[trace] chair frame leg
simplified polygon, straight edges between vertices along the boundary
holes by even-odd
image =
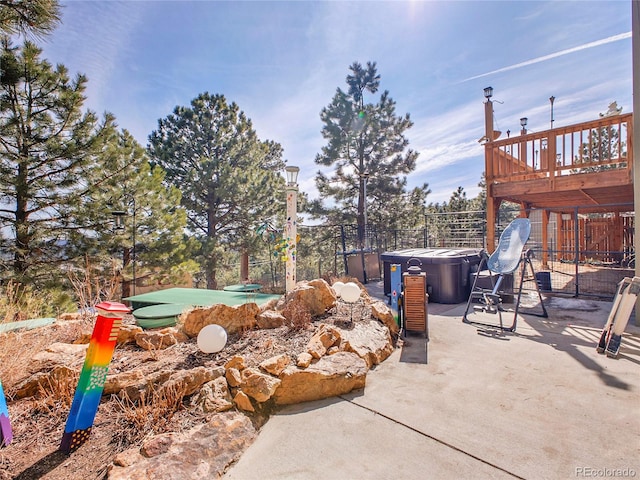
[[[520,304],[527,266],[528,265],[531,271],[531,275],[536,286],[536,290],[542,309],[542,313],[526,313],[529,315],[548,318],[548,314],[537,282],[535,278],[535,272],[531,260],[532,252],[528,249],[522,256],[520,263],[521,268],[520,275],[520,279],[513,320],[510,326],[505,327],[503,322],[501,309],[499,307],[500,304],[496,305],[499,318],[499,324],[487,323],[469,319],[468,315],[474,296],[485,295],[490,291],[482,289],[476,292],[476,287],[480,271],[482,270],[483,261],[486,265],[486,256],[483,256],[475,276],[474,280],[462,321],[469,324],[497,328],[502,331],[515,332],[517,325],[517,318],[520,308]],[[490,274],[494,287],[491,293],[497,294],[496,290],[500,283],[494,284],[493,279],[493,274],[490,270]]]

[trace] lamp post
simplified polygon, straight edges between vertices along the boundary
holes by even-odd
[[[553,129],[554,117],[553,110],[555,98],[555,96],[551,96],[549,99],[551,107],[550,120],[550,128]]]
[[[135,197],[130,197],[132,209],[132,246],[131,250],[132,278],[133,287],[132,288],[132,294],[136,296],[136,232],[137,228],[136,221],[136,206]],[[122,232],[125,230],[124,221],[124,217],[127,216],[127,211],[115,210],[111,212],[114,217],[114,229],[117,232]]]
[[[521,133],[523,135],[525,135],[527,132],[526,125],[527,127],[528,118],[526,117],[522,117],[520,120],[520,124],[522,128]]]
[[[286,263],[285,294],[294,290],[296,284],[297,228],[297,198],[298,188],[297,179],[300,168],[292,165],[285,168],[286,176],[286,213],[287,217],[286,221],[285,232],[287,248]]]
[[[483,89],[484,96],[486,100],[485,105],[485,134],[486,142],[493,142],[493,103],[491,100],[493,93],[493,88],[490,86]]]

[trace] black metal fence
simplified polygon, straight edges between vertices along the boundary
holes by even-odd
[[[624,277],[634,275],[635,257],[633,246],[634,214],[633,205],[616,205],[611,207],[619,213],[587,213],[588,207],[574,207],[572,213],[549,214],[547,246],[542,243],[542,210],[532,210],[528,213],[533,227],[527,246],[534,254],[534,267],[541,286],[550,293],[563,295],[612,299],[618,283]],[[297,248],[297,274],[299,280],[352,276],[367,282],[376,281],[382,278],[384,268],[379,259],[381,253],[414,248],[486,248],[486,224],[484,211],[469,211],[426,215],[424,228],[397,230],[387,230],[375,225],[368,225],[365,233],[354,225],[298,226],[300,238]],[[519,213],[517,209],[501,208],[496,228],[496,238]],[[278,266],[277,280],[284,277],[284,264]]]
[[[534,265],[545,288],[555,293],[575,296],[612,299],[615,294],[618,282],[625,277],[633,277],[635,269],[635,254],[633,246],[635,216],[632,205],[615,205],[617,213],[586,213],[587,207],[574,207],[572,213],[550,214],[548,226],[548,244],[543,246],[542,237],[542,211],[532,210],[529,215],[532,222],[532,232],[527,246],[535,252]]]
[[[531,209],[528,213],[533,229],[526,247],[534,252],[534,267],[541,286],[549,292],[564,295],[610,299],[615,295],[617,284],[622,278],[634,275],[635,261],[633,238],[635,216],[632,204],[617,204],[607,206],[613,211],[609,213],[591,213],[592,206],[571,207],[570,212],[561,214],[553,213],[549,214],[547,246],[543,245],[543,211]],[[425,223],[428,229],[429,247],[457,248],[486,248],[486,231],[485,212],[474,212],[454,212],[427,216]],[[519,208],[501,208],[496,226],[496,240],[513,219],[519,215]]]

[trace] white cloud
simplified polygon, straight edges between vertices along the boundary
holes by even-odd
[[[417,167],[414,173],[418,175],[436,171],[445,167],[450,167],[464,160],[484,155],[481,145],[476,141],[469,142],[454,144],[441,144],[420,151],[420,155]]]
[[[466,78],[462,82],[476,79],[520,68],[542,62],[573,53],[587,49],[592,48],[628,38],[631,38],[632,34],[631,32],[624,33],[608,37],[597,41],[591,42],[550,54],[529,60],[495,70],[485,73]]]
[[[66,2],[62,10],[63,16],[63,27],[55,31],[51,39],[43,44],[44,53],[54,64],[64,59],[63,63],[74,73],[84,73],[88,78],[87,91],[88,105],[102,105],[105,96],[107,96],[115,76],[119,75],[124,53],[132,50],[131,34],[143,19],[145,2],[126,2],[111,1],[107,2]]]
[[[505,103],[495,104],[497,129],[519,131],[519,117],[528,116],[530,129],[541,130],[549,127],[549,95],[555,95],[556,126],[591,120],[613,100],[629,108],[631,93],[628,42],[619,42],[632,34],[612,35],[628,28],[612,6],[608,20],[591,13],[603,9],[588,2],[580,6],[581,16],[566,16],[577,7],[560,2],[535,2],[523,8],[507,2],[493,21],[504,28],[484,31],[472,13],[486,9],[463,2],[226,2],[182,3],[178,8],[174,2],[66,2],[61,32],[44,45],[51,62],[59,61],[89,76],[87,105],[113,111],[122,127],[129,129],[144,144],[157,119],[168,115],[176,105],[185,105],[200,92],[220,93],[236,103],[252,120],[260,138],[281,142],[287,162],[300,166],[300,189],[315,197],[315,156],[326,142],[321,135],[320,110],[330,102],[337,87],[346,88],[345,79],[352,61],[377,61],[382,85],[398,103],[398,115],[409,111],[415,126],[407,132],[411,148],[420,153],[416,171],[409,176],[410,186],[428,182],[434,193],[429,198],[447,197],[461,184],[470,197],[484,167],[483,150],[477,141],[484,133],[482,79],[492,74],[495,98]],[[584,42],[584,29],[604,39],[521,62],[523,49],[506,48],[507,44],[522,45],[524,37],[545,53],[559,47],[548,47],[551,41],[564,46]],[[487,70],[487,43],[505,46],[494,53],[508,66],[455,82],[478,71]],[[178,22],[166,12],[183,12],[186,22]],[[578,19],[586,17],[598,22],[598,30]],[[598,46],[615,42],[619,44],[594,50]],[[586,55],[568,55],[588,49]],[[203,15],[189,17],[195,9]],[[562,32],[561,41],[552,33]]]

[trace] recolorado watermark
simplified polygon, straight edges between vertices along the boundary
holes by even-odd
[[[575,476],[581,478],[635,478],[637,474],[636,470],[632,468],[605,468],[583,467],[575,467]]]

